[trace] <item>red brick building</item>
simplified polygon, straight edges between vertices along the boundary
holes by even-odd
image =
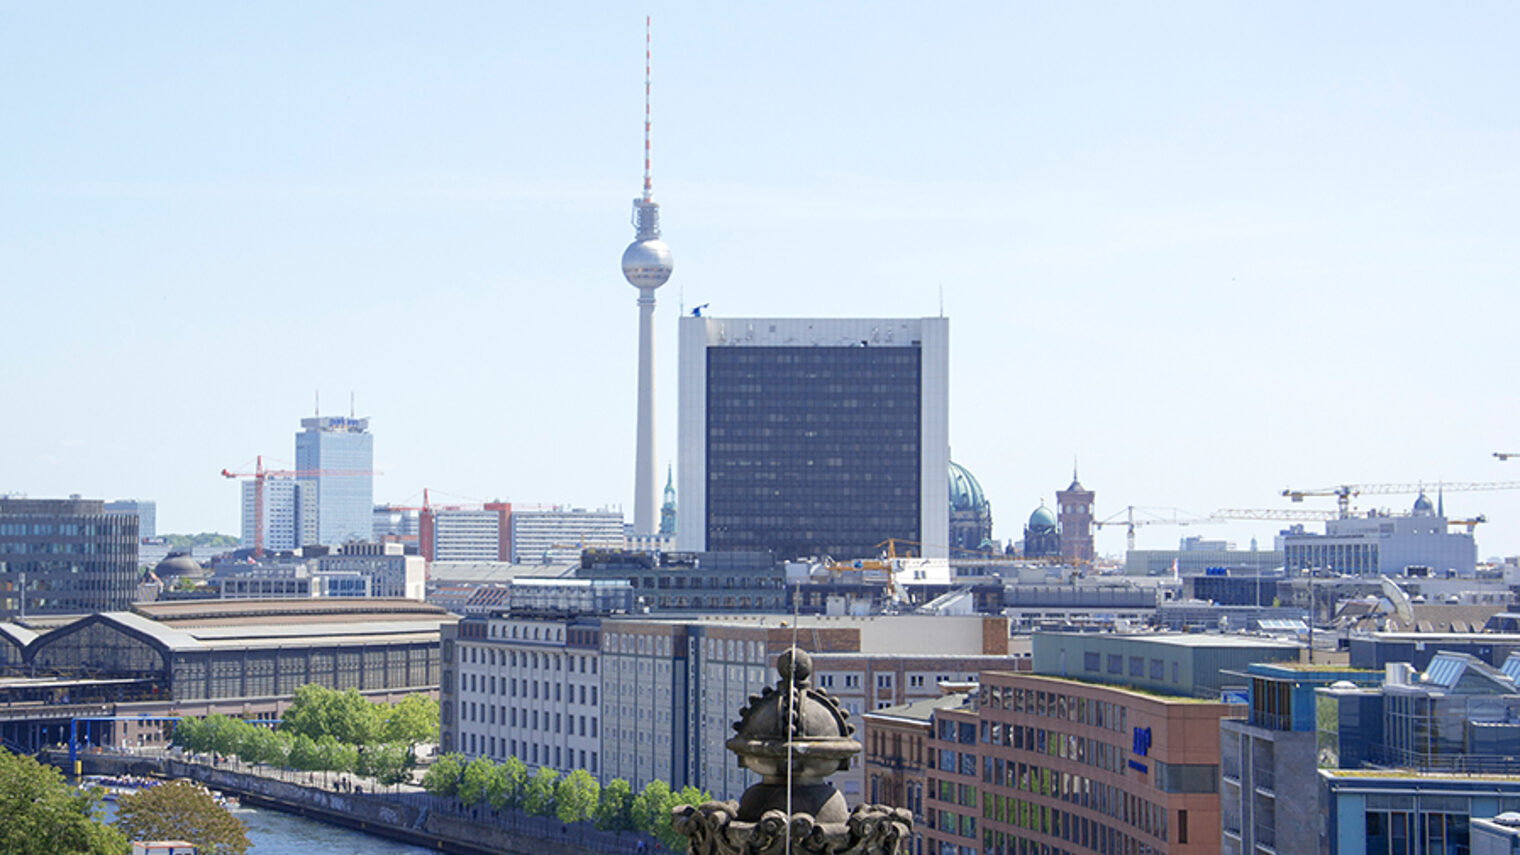
[[[1095,493],[1082,487],[1074,470],[1072,482],[1067,489],[1056,493],[1061,557],[1063,561],[1073,564],[1090,564],[1095,556],[1094,539],[1094,505]]]

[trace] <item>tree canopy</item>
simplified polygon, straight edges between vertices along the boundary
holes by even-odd
[[[8,855],[120,855],[128,850],[127,840],[119,831],[96,820],[99,790],[74,790],[65,783],[60,772],[29,757],[15,755],[0,748],[0,849]]]
[[[495,766],[492,777],[487,786],[486,797],[493,808],[498,810],[508,807],[519,807],[526,792],[527,772],[525,764],[518,758],[509,756],[506,760]]]
[[[379,784],[389,786],[410,780],[411,770],[415,765],[413,756],[405,745],[393,743],[380,743],[365,746],[363,751],[359,753],[356,771],[360,774],[374,778]]]
[[[592,816],[597,806],[600,792],[600,784],[584,769],[576,769],[556,783],[554,794],[554,812],[556,817],[565,823],[576,822]]]
[[[456,796],[465,764],[464,758],[459,753],[448,753],[437,757],[423,776],[422,787],[431,795],[445,797]]]
[[[530,815],[553,816],[566,823],[591,820],[598,829],[610,831],[632,830],[648,833],[672,851],[682,851],[687,841],[672,829],[671,811],[683,805],[699,805],[712,797],[692,786],[673,792],[666,782],[655,780],[634,795],[627,780],[615,779],[601,787],[586,770],[577,769],[562,778],[551,768],[542,766],[530,773],[521,759],[510,756],[498,764],[481,755],[468,760],[463,755],[452,753],[439,756],[423,777],[423,786],[429,793],[441,797],[455,796],[467,805],[487,804],[494,809],[519,808]]]
[[[596,828],[607,831],[619,831],[633,828],[630,811],[634,797],[629,784],[625,779],[614,779],[601,789],[598,802],[592,818]]]
[[[550,816],[555,814],[555,795],[558,776],[554,770],[546,766],[540,766],[528,780],[525,787],[522,806],[524,811],[532,815]]]
[[[117,826],[131,838],[151,840],[182,839],[195,844],[198,852],[204,855],[243,855],[250,845],[243,823],[215,802],[209,793],[200,786],[181,781],[174,781],[123,795],[119,798]]]
[[[484,797],[491,778],[494,774],[494,764],[486,757],[478,756],[469,761],[462,771],[458,786],[458,797],[467,805],[479,804]]]
[[[382,728],[382,713],[379,707],[365,699],[356,689],[350,688],[341,692],[315,684],[306,684],[296,688],[291,706],[283,713],[280,729],[297,736],[303,734],[320,741],[323,736],[330,736],[340,742],[352,745],[362,745],[377,741]]]
[[[635,827],[646,830],[670,850],[679,852],[687,840],[671,827],[672,810],[683,805],[699,805],[710,799],[710,795],[690,785],[674,793],[664,781],[656,780],[650,782],[633,800],[630,811]]]
[[[415,693],[404,696],[397,704],[389,705],[383,712],[379,738],[385,742],[402,744],[413,750],[418,743],[436,742],[439,734],[440,710],[437,700],[425,694]]]

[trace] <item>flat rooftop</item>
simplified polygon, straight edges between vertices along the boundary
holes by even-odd
[[[968,699],[968,693],[951,693],[932,698],[922,699],[908,703],[862,713],[862,718],[880,718],[921,723],[929,722],[934,711],[962,706]]]
[[[1439,632],[1372,632],[1368,636],[1360,637],[1353,635],[1350,640],[1365,640],[1369,637],[1373,640],[1408,641],[1415,642],[1441,642],[1446,641],[1472,643],[1494,642],[1512,644],[1520,644],[1520,634],[1514,633],[1473,632],[1466,633]]]
[[[453,621],[453,617],[442,607],[408,599],[355,598],[231,599],[176,601],[133,604],[131,613],[163,625],[181,629],[204,627],[264,626],[273,623],[305,624],[416,620]]]
[[[1025,679],[1042,680],[1067,685],[1121,692],[1139,698],[1163,703],[1196,705],[1201,704],[1215,704],[1225,706],[1241,706],[1238,704],[1230,704],[1215,698],[1204,698],[1153,691],[1122,684],[1097,681],[1084,681],[1071,678],[1025,672],[989,672]]]
[[[519,578],[567,578],[574,577],[580,563],[518,564],[506,562],[461,562],[430,562],[428,571],[429,581],[438,585],[465,583],[481,583],[502,582]]]
[[[1299,649],[1302,645],[1265,636],[1199,633],[1114,633],[1110,634],[1043,632],[1037,632],[1033,635],[1064,636],[1076,638],[1100,638],[1106,640],[1137,641],[1162,644],[1178,647],[1197,648],[1262,648]]]

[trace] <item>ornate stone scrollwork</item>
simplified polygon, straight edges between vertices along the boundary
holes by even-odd
[[[912,817],[906,810],[878,805],[857,806],[844,823],[820,823],[807,813],[794,814],[789,826],[783,811],[773,810],[765,812],[757,823],[736,820],[738,804],[732,801],[722,802],[712,801],[697,807],[681,807],[673,815],[673,828],[689,838],[690,855],[781,855],[785,850],[789,829],[792,852],[802,855],[894,855],[912,831]]]
[[[779,684],[748,700],[733,728],[738,732],[726,745],[737,754],[739,764],[760,774],[763,780],[747,789],[739,801],[711,801],[696,807],[684,806],[673,810],[672,828],[688,838],[690,855],[779,855],[788,849],[801,855],[895,855],[912,830],[912,814],[901,808],[865,804],[848,811],[842,796],[824,777],[849,768],[849,758],[862,748],[851,736],[854,729],[846,720],[849,714],[827,693],[810,685],[811,659],[805,651],[793,649],[778,657]]]

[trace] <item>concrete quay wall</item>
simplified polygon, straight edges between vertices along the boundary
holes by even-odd
[[[635,852],[642,835],[600,832],[581,822],[568,827],[552,819],[526,816],[514,811],[500,812],[511,820],[511,828],[474,818],[490,812],[482,808],[466,809],[467,815],[428,806],[448,803],[419,793],[402,794],[337,792],[228,769],[219,768],[167,757],[103,754],[81,754],[83,773],[101,775],[131,774],[194,779],[212,789],[236,794],[247,804],[292,813],[440,851],[462,855],[582,855]],[[67,771],[67,755],[63,752],[49,752],[43,759]]]

